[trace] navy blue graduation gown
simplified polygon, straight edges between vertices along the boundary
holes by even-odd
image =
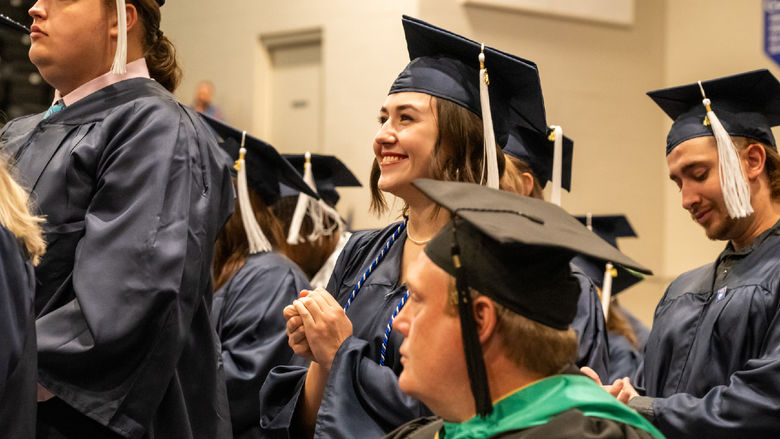
[[[626,337],[615,333],[608,333],[609,347],[609,372],[608,379],[604,380],[605,383],[611,383],[620,378],[633,376],[637,370],[642,360],[642,356]]]
[[[41,113],[8,122],[0,137],[26,183],[33,191],[41,214],[46,215],[45,236],[49,248],[37,270],[36,304],[40,383],[80,413],[124,437],[215,438],[230,437],[229,415],[219,360],[218,341],[208,318],[212,294],[210,271],[215,236],[234,206],[229,171],[215,161],[216,141],[198,115],[177,103],[174,97],[152,79],[136,78],[105,87],[44,120]]]
[[[780,222],[759,236],[749,248],[736,252],[729,244],[715,262],[683,274],[670,284],[655,312],[655,320],[646,346],[644,362],[635,380],[647,396],[632,399],[631,404],[654,421],[655,425],[670,438],[695,437],[720,438],[748,437],[753,438],[780,438]]]
[[[244,265],[215,293],[212,307],[212,320],[222,345],[222,354],[234,437],[244,439],[260,437],[259,426],[260,414],[258,392],[272,366],[289,364],[294,354],[288,343],[286,332],[286,320],[283,315],[283,309],[298,297],[300,290],[311,289],[305,274],[289,259],[276,252],[264,252],[248,256]]]
[[[577,307],[577,312],[571,326],[577,332],[578,340],[578,352],[575,364],[579,367],[589,366],[601,376],[609,376],[609,347],[605,322],[599,294],[593,281],[581,270],[575,264],[571,264],[572,273],[580,285],[580,294]]]
[[[7,229],[0,224],[0,438],[31,438],[35,437],[36,407],[36,368],[37,360],[34,315],[34,276],[32,264],[23,253],[15,236]]]
[[[380,437],[405,422],[432,414],[422,403],[404,394],[398,387],[398,376],[402,369],[398,350],[404,337],[396,331],[392,331],[388,344],[385,365],[378,365],[381,344],[386,326],[404,291],[399,282],[403,245],[407,236],[404,231],[365,283],[346,313],[353,325],[353,335],[345,340],[334,358],[324,393],[315,430],[315,438],[363,438]],[[273,368],[261,390],[261,427],[265,437],[295,437],[294,411],[302,390],[307,370],[305,366],[290,365]],[[352,236],[339,257],[327,289],[341,305],[346,302],[355,285],[399,224],[395,223],[383,229],[357,232]]]

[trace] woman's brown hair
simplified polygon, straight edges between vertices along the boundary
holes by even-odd
[[[151,78],[168,90],[173,93],[181,81],[182,73],[176,59],[175,47],[169,39],[165,36],[160,28],[161,18],[160,8],[156,0],[126,0],[126,4],[132,4],[138,12],[139,22],[143,27],[143,43],[144,55]],[[116,2],[112,0],[104,0],[105,4],[112,10],[116,10]]]
[[[215,291],[222,287],[244,264],[246,259],[249,255],[249,245],[241,217],[240,205],[236,199],[234,212],[228,220],[218,235],[215,243],[213,269]],[[249,197],[258,223],[274,249],[283,253],[287,250],[284,232],[280,223],[269,206],[250,188]]]
[[[481,183],[487,177],[483,177],[483,124],[479,116],[464,108],[448,100],[431,97],[431,105],[436,105],[435,112],[438,131],[438,137],[436,141],[430,166],[430,177],[437,180]],[[387,205],[383,193],[378,187],[378,183],[381,173],[378,163],[374,159],[370,177],[370,186],[372,198],[370,207],[373,212],[380,214],[386,211]],[[503,153],[499,145],[496,145],[499,170],[499,176],[503,175],[505,166]],[[404,206],[404,213],[408,210]]]

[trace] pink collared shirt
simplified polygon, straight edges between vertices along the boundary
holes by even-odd
[[[65,96],[61,96],[59,91],[55,91],[54,102],[63,99],[66,107],[108,86],[128,79],[139,78],[150,78],[148,68],[144,57],[131,62],[126,65],[126,74],[119,75],[109,72],[85,83],[74,90]]]

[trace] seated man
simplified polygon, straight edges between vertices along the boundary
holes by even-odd
[[[404,368],[399,380],[400,389],[425,403],[439,417],[417,419],[388,434],[388,438],[536,437],[663,438],[661,434],[636,412],[617,401],[573,366],[577,348],[576,335],[569,326],[576,312],[579,288],[568,263],[577,253],[644,272],[648,271],[603,241],[562,210],[542,201],[464,183],[417,180],[415,186],[452,213],[452,219],[432,240],[408,274],[409,302],[395,321],[396,328],[406,337],[400,349]]]

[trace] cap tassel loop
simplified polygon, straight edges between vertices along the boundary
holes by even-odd
[[[553,161],[552,184],[550,202],[558,206],[561,206],[562,181],[562,152],[563,136],[562,127],[558,126],[550,126],[553,130],[549,139],[554,142]]]
[[[465,269],[461,266],[460,255],[460,249],[458,244],[456,227],[457,221],[453,221],[453,240],[451,253],[456,271],[455,279],[458,298],[458,310],[461,323],[461,333],[467,365],[471,389],[474,397],[476,411],[479,416],[486,416],[492,413],[493,409],[486,369],[483,358],[483,354],[474,316],[474,312]]]
[[[300,233],[304,218],[308,215],[311,219],[312,223],[312,232],[305,238],[312,242],[321,237],[330,235],[336,231],[341,231],[344,227],[343,221],[337,211],[322,200],[317,200],[303,193],[300,193],[298,199],[293,215],[288,233],[287,243],[293,245],[302,243],[304,240]],[[312,189],[316,191],[316,184],[314,179],[310,152],[305,152],[304,174],[303,179]]]
[[[706,96],[701,81],[697,81],[703,98],[702,102],[707,111],[707,118],[711,124],[714,136],[716,140],[719,160],[719,173],[724,202],[731,218],[739,218],[746,217],[754,212],[750,201],[750,190],[741,165],[741,161],[730,136],[721,123],[711,107],[711,102]]]
[[[612,280],[616,275],[616,271],[611,263],[607,261],[606,265],[603,279],[601,300],[602,308],[604,315],[605,322],[607,321],[609,308],[611,302],[612,284]]]
[[[257,222],[249,197],[245,157],[246,151],[245,146],[246,131],[243,131],[239,158],[236,163],[236,168],[238,172],[237,179],[239,206],[243,225],[246,233],[249,246],[249,253],[253,254],[272,250],[272,246]]]
[[[487,171],[486,186],[495,189],[499,189],[499,177],[498,164],[495,139],[488,86],[489,86],[489,78],[485,66],[484,43],[482,49],[479,55],[480,69],[479,77],[480,95],[480,99],[483,125],[484,147],[483,159],[485,164],[484,167]]]
[[[122,75],[126,73],[127,53],[127,24],[125,0],[116,0],[117,15],[118,21],[118,25],[117,46],[114,59],[111,70],[112,73]]]

